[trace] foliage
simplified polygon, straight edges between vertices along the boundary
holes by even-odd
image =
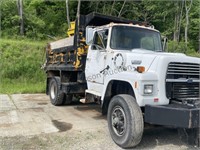
[[[1,84],[0,93],[4,92],[8,93],[13,91],[13,89],[19,89],[15,92],[19,91],[24,92],[22,91],[31,92],[43,92],[44,90],[45,73],[40,68],[42,62],[42,57],[44,53],[44,48],[45,42],[35,42],[27,40],[13,40],[1,39],[0,42],[1,57],[0,61],[1,69],[0,73],[1,79]],[[42,86],[40,87],[37,86]]]
[[[118,1],[115,0],[111,1],[81,1],[81,14],[87,14],[94,11],[100,13],[108,15],[118,16],[130,19],[148,22],[154,25],[163,35],[167,36],[169,40],[173,40],[179,43],[185,39],[185,33],[186,15],[184,2],[185,4],[187,0],[175,1],[154,1],[150,0],[130,1],[122,0],[124,1]],[[67,25],[66,16],[66,5],[65,1],[45,0],[23,0],[24,9],[25,31],[26,37],[33,39],[46,39],[49,37],[62,37],[66,36]],[[19,18],[17,9],[16,0],[1,0],[1,16],[2,20],[1,24],[2,34],[3,37],[14,37],[19,35]],[[199,41],[200,19],[199,15],[200,9],[200,0],[193,0],[191,9],[189,13],[189,26],[188,33],[189,43],[186,44],[193,49],[198,50]],[[69,0],[69,12],[71,21],[75,21],[76,17],[77,5],[77,1]]]
[[[180,42],[178,43],[174,41],[169,41],[168,44],[168,52],[184,53],[188,52],[187,51],[187,49],[184,42]]]
[[[63,1],[57,1],[35,0],[23,0],[24,10],[25,30],[26,36],[33,39],[44,39],[49,37],[47,36],[56,36],[61,35],[61,36],[65,35],[65,34],[67,27],[65,13],[65,2]],[[19,31],[19,19],[17,9],[16,1],[10,0],[3,0],[1,5],[2,23],[2,36],[14,36],[18,35]]]
[[[195,57],[199,57],[200,59],[200,53],[195,51],[192,47],[188,48],[186,46],[184,42],[180,42],[178,43],[174,41],[169,41],[167,45],[167,50],[168,52],[179,53],[183,53],[187,55]]]

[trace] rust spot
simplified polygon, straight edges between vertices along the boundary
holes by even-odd
[[[64,122],[61,122],[56,120],[52,120],[52,122],[54,125],[59,131],[60,132],[62,132],[72,129],[72,124]]]

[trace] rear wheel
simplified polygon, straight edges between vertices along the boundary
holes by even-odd
[[[63,102],[64,94],[60,89],[60,79],[59,77],[55,77],[51,79],[49,85],[49,91],[51,103],[56,106],[61,105]]]
[[[142,113],[140,108],[136,102],[136,101],[132,96],[124,94],[122,94],[113,97],[109,105],[107,118],[109,130],[112,138],[116,144],[123,148],[130,148],[135,146],[139,144],[141,140],[143,133],[144,126]]]

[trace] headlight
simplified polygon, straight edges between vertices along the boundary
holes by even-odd
[[[153,85],[144,85],[144,94],[152,94],[153,92]]]

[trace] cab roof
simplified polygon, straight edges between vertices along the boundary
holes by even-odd
[[[111,23],[106,25],[94,27],[97,29],[100,29],[107,28],[115,26],[123,26],[134,27],[139,28],[146,29],[154,31],[159,32],[158,30],[154,29],[154,26],[147,26],[136,24],[131,24],[133,23],[128,24],[122,23]]]

